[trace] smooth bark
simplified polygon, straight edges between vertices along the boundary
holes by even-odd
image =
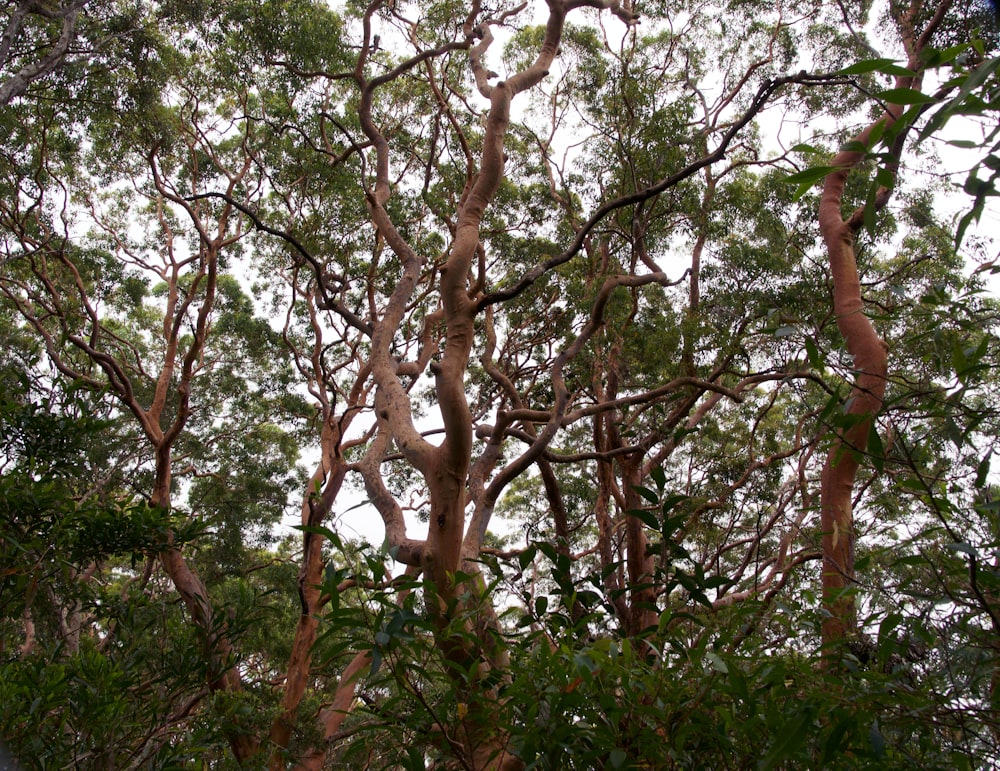
[[[839,152],[829,165],[837,169],[826,177],[818,214],[819,226],[826,248],[833,288],[833,303],[836,322],[851,359],[854,378],[845,410],[845,427],[838,430],[822,470],[820,499],[822,536],[822,593],[827,614],[821,634],[826,648],[855,633],[857,620],[852,588],[855,583],[855,532],[853,498],[856,477],[868,449],[870,432],[877,429],[875,419],[881,409],[888,376],[888,348],[866,315],[855,251],[856,236],[865,223],[865,206],[857,208],[845,219],[842,212],[848,174],[865,159],[865,152],[851,149]],[[895,77],[895,88],[920,88],[921,54],[950,6],[949,0],[938,3],[925,28],[918,34],[913,26],[925,8],[921,0],[913,0],[909,7],[896,13],[896,22],[908,56],[907,67],[917,75]],[[888,104],[883,115],[856,135],[853,140],[868,148],[876,129],[885,136],[903,113],[902,105]],[[907,132],[896,132],[891,142],[888,169],[895,177]],[[880,187],[871,205],[878,211],[887,205],[893,189]]]

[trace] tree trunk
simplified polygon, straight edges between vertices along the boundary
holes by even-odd
[[[821,476],[821,514],[823,563],[822,582],[824,604],[829,614],[823,624],[823,644],[827,645],[850,635],[855,627],[854,600],[849,591],[854,582],[854,521],[852,507],[854,483],[862,455],[866,450],[875,415],[879,412],[886,385],[888,349],[865,314],[854,248],[855,235],[863,219],[857,215],[845,222],[840,212],[843,193],[849,170],[861,161],[863,154],[842,152],[832,162],[839,169],[827,177],[820,205],[819,224],[826,245],[833,285],[835,314],[838,327],[853,362],[855,379],[847,405],[847,428],[841,431],[829,451]],[[864,143],[874,128],[874,123],[857,138]],[[882,119],[891,122],[897,116],[889,115]]]
[[[855,481],[862,457],[868,452],[869,438],[886,390],[888,366],[888,347],[865,314],[855,251],[855,239],[865,220],[865,206],[859,207],[845,220],[841,211],[849,172],[865,159],[865,151],[843,149],[830,163],[835,170],[826,177],[819,208],[819,227],[825,243],[833,285],[835,319],[853,363],[854,381],[846,407],[846,420],[828,454],[821,476],[822,584],[824,606],[829,614],[822,627],[822,643],[827,650],[856,631],[856,610],[850,590],[855,583],[854,561],[855,530],[852,506]],[[921,69],[920,55],[951,5],[950,0],[939,2],[929,22],[918,36],[913,25],[924,10],[921,0],[913,0],[907,8],[893,11],[908,58],[907,67],[917,74]],[[902,105],[889,104],[882,116],[859,133],[853,140],[868,149],[877,128],[888,133],[903,112]],[[905,129],[892,139],[885,168],[895,177],[906,134]],[[878,212],[887,204],[893,189],[881,186],[870,205]],[[896,77],[895,88],[919,89],[920,74]]]

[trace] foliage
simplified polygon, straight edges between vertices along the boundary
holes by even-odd
[[[624,3],[324,2],[317,1],[8,2],[0,44],[0,737],[25,768],[971,768],[1000,763],[1000,496],[996,496],[998,307],[987,227],[998,180],[996,31],[986,6],[939,3]],[[954,221],[942,204],[957,182],[967,195]],[[885,374],[868,363],[888,350]]]

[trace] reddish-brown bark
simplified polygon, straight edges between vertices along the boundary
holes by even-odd
[[[886,385],[888,350],[864,312],[854,248],[856,226],[841,218],[840,209],[844,186],[849,170],[861,160],[861,153],[841,153],[833,161],[840,169],[828,177],[820,205],[820,227],[826,243],[834,289],[834,309],[839,330],[852,357],[855,377],[846,413],[854,421],[831,447],[821,475],[821,524],[823,532],[823,596],[829,615],[823,626],[824,643],[839,639],[850,632],[854,625],[854,599],[844,591],[850,587],[854,576],[854,527],[852,505],[854,482],[874,419],[880,408]],[[862,142],[871,131],[871,127],[858,137]]]
[[[298,709],[307,688],[312,659],[312,649],[316,639],[323,599],[322,594],[323,575],[326,564],[322,554],[323,537],[316,533],[307,532],[304,536],[303,556],[298,579],[301,613],[295,632],[285,678],[285,690],[282,701],[282,710],[271,727],[270,740],[276,749],[272,755],[271,768],[285,768],[279,750],[287,748],[298,717]],[[303,506],[303,525],[315,527],[322,524],[329,516],[334,501],[346,476],[347,467],[339,453],[331,452],[323,459],[332,461],[328,467],[325,461],[310,480],[311,485],[322,484],[322,493],[315,497],[307,492]],[[334,448],[339,449],[339,437],[335,436],[337,429],[335,424],[323,432],[332,434],[327,441]]]
[[[471,527],[466,531],[467,491],[483,478],[487,462],[472,474],[473,421],[466,395],[465,377],[475,336],[474,322],[484,307],[480,304],[482,275],[477,279],[473,272],[481,257],[480,228],[484,214],[497,193],[504,174],[504,149],[512,98],[544,79],[557,54],[567,12],[581,3],[551,1],[543,41],[535,60],[526,68],[491,86],[480,58],[492,42],[491,23],[479,23],[481,8],[475,1],[465,23],[465,41],[455,45],[468,48],[478,90],[489,102],[479,167],[468,180],[454,219],[453,239],[438,273],[445,336],[440,358],[430,364],[445,437],[436,447],[418,434],[413,423],[409,400],[400,377],[400,363],[392,356],[392,341],[424,267],[424,258],[412,249],[396,228],[385,207],[390,195],[388,143],[371,116],[372,94],[389,76],[369,81],[364,78],[361,60],[355,76],[362,90],[359,113],[362,128],[376,153],[376,182],[367,199],[374,226],[401,264],[401,273],[372,335],[372,374],[376,387],[375,408],[378,434],[361,466],[370,496],[387,525],[402,523],[399,507],[385,489],[377,466],[391,442],[424,478],[430,500],[428,536],[417,556],[431,591],[427,606],[438,618],[443,653],[450,658],[463,661],[481,659],[484,672],[492,666],[488,629],[492,622],[492,609],[456,606],[457,588],[454,577],[461,571],[477,578],[477,566],[464,559],[477,556],[495,498],[511,476],[494,482],[477,503]],[[510,767],[511,759],[504,749],[505,741],[485,715],[470,714],[454,734],[471,769]],[[482,619],[471,622],[481,638],[480,650],[470,649],[468,635],[456,636],[446,631],[456,609]],[[535,439],[536,450],[523,456],[519,472],[536,459],[559,427],[558,416]],[[633,18],[615,2],[585,2],[586,6],[608,8],[630,22]],[[427,58],[420,55],[396,68],[400,72]],[[470,702],[470,712],[478,709],[479,699]],[[364,21],[367,40],[370,16]],[[389,536],[402,534],[397,526]]]
[[[147,373],[102,347],[103,341],[116,338],[107,328],[71,255],[62,248],[63,240],[50,239],[34,262],[33,272],[42,288],[33,305],[21,300],[17,304],[25,320],[41,335],[53,365],[66,376],[96,388],[108,388],[141,427],[153,459],[153,481],[148,493],[148,506],[170,511],[175,445],[192,416],[191,396],[208,340],[216,298],[219,259],[222,252],[240,237],[240,227],[230,228],[231,207],[227,205],[215,219],[212,233],[202,208],[185,200],[161,177],[155,150],[149,154],[149,167],[156,192],[155,203],[163,240],[164,262],[161,275],[166,285],[162,330],[163,357],[157,362],[146,362],[152,383],[152,394],[147,405],[137,394]],[[206,683],[212,691],[238,691],[242,683],[223,616],[214,611],[206,585],[189,564],[169,531],[156,556],[182,601],[201,642],[206,665]],[[186,213],[200,240],[197,254],[181,258],[174,250],[174,230],[164,209],[168,201]],[[229,725],[225,730],[234,756],[241,761],[254,756],[259,746],[258,738]],[[65,341],[96,366],[87,372],[75,365],[45,325],[52,320],[59,324]],[[231,174],[229,195],[250,169],[250,159]],[[87,319],[90,329],[81,332],[73,316],[79,311]],[[57,310],[52,318],[42,318],[36,309],[50,304]],[[63,296],[67,276],[76,303],[78,311]]]
[[[818,217],[830,265],[836,322],[852,360],[854,380],[846,409],[846,427],[838,432],[822,470],[820,499],[823,555],[822,582],[824,605],[828,613],[821,634],[826,647],[854,633],[856,625],[855,604],[850,592],[855,580],[854,562],[855,528],[852,506],[855,481],[877,415],[880,410],[887,385],[888,349],[865,313],[855,252],[855,239],[865,220],[864,207],[858,208],[845,220],[842,213],[845,186],[850,173],[866,156],[861,150],[842,150],[830,163],[835,170],[826,177]],[[918,74],[921,67],[920,56],[950,5],[949,0],[938,2],[926,27],[918,35],[913,25],[926,9],[920,0],[913,0],[907,9],[897,12],[896,21],[908,57],[907,68]],[[875,131],[891,129],[904,110],[901,105],[887,104],[884,114],[853,138],[867,148]],[[895,175],[906,132],[898,132],[892,141],[889,170]],[[896,88],[919,88],[920,75],[896,77]],[[889,200],[891,188],[879,188],[872,205],[881,210]]]

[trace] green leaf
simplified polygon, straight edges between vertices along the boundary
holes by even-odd
[[[808,735],[806,727],[812,718],[810,711],[803,709],[798,711],[792,719],[783,726],[780,734],[765,757],[758,763],[758,768],[764,771],[771,769],[782,763],[791,761],[794,751],[804,742]]]
[[[888,640],[893,631],[903,620],[903,616],[898,613],[894,612],[889,614],[884,618],[879,627],[879,633],[878,635],[880,642]]]
[[[892,189],[895,184],[895,176],[888,168],[880,167],[876,170],[875,179],[876,183],[882,187]]]
[[[664,501],[661,510],[665,515],[682,503],[690,500],[690,496],[683,494],[674,494],[667,497]]]
[[[878,98],[891,104],[898,104],[903,105],[932,103],[936,101],[934,97],[925,94],[914,89],[906,88],[892,88],[877,94]]]
[[[840,755],[842,751],[841,746],[844,737],[850,727],[848,721],[844,719],[841,719],[836,721],[824,744],[824,748],[821,767],[827,768],[831,762]]]
[[[821,355],[817,346],[811,337],[806,337],[804,343],[809,364],[814,369],[821,372],[825,369],[825,362]]]
[[[687,515],[683,513],[669,517],[665,516],[661,526],[660,531],[663,535],[665,539],[670,539],[673,533],[684,525],[687,519]],[[665,515],[669,512],[664,511]]]
[[[964,104],[973,91],[977,89],[1000,68],[1000,57],[995,57],[984,62],[962,80],[962,84],[957,94],[932,116],[919,135],[918,141],[922,141],[944,126],[949,119],[963,108]]]
[[[657,492],[641,486],[636,485],[632,488],[649,502],[653,504],[658,504],[660,499],[659,495]]]
[[[535,545],[531,544],[525,549],[520,552],[517,556],[518,564],[522,572],[533,562],[537,550]]]
[[[883,444],[879,433],[876,426],[872,426],[868,433],[868,445],[867,449],[873,465],[876,470],[880,473],[884,473],[885,461],[885,453]]]
[[[790,175],[784,178],[785,182],[790,184],[811,185],[818,181],[823,179],[836,169],[831,166],[818,166],[808,168]]]
[[[938,49],[932,46],[928,46],[920,52],[920,60],[929,68],[936,68],[954,61],[961,55],[967,52],[969,47],[967,43],[961,43],[944,49]]]
[[[738,666],[732,666],[728,671],[730,684],[736,697],[746,704],[751,701],[751,696],[746,676]]]
[[[788,176],[784,181],[793,184],[799,184],[793,195],[793,200],[798,200],[808,192],[813,186],[817,182],[824,179],[832,172],[836,171],[836,168],[831,166],[819,166],[806,169]]]
[[[329,528],[324,526],[302,525],[293,525],[293,529],[299,530],[304,533],[319,535],[327,539],[335,548],[339,549],[343,548],[339,535]]]
[[[846,152],[860,152],[865,153],[869,151],[869,146],[864,143],[857,140],[851,140],[840,145],[840,150]]]
[[[986,485],[991,465],[992,450],[990,450],[977,465],[975,482],[974,483],[976,488],[982,488]]]
[[[371,665],[369,673],[369,678],[374,678],[380,669],[383,659],[380,647],[377,645],[373,647],[371,654]]]
[[[660,525],[659,519],[655,513],[651,511],[642,509],[633,509],[626,512],[628,516],[635,517],[641,521],[647,526],[655,530],[659,529]]]
[[[878,58],[876,59],[864,60],[833,73],[835,75],[854,75],[878,72],[890,75],[906,77],[915,75],[915,73],[906,68],[896,64],[896,60],[885,58]]]
[[[715,653],[707,650],[705,657],[708,661],[714,670],[722,674],[729,674],[729,667],[723,659]]]
[[[952,364],[956,375],[961,376],[968,368],[968,362],[965,349],[961,341],[957,341],[952,347]]]
[[[884,757],[885,753],[885,740],[879,728],[877,720],[873,720],[869,730],[869,739],[873,754],[878,758]]]
[[[874,147],[878,145],[886,131],[886,121],[879,121],[873,126],[868,138],[869,146]]]

